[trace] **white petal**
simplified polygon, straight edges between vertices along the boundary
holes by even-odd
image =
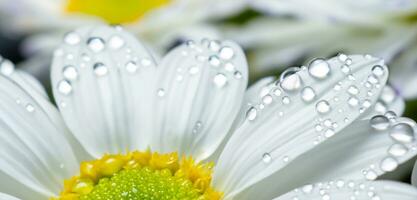
[[[3,193],[0,193],[0,200],[20,200],[17,198]]]
[[[276,196],[291,190],[301,185],[339,178],[345,178],[359,180],[373,180],[386,173],[396,170],[397,166],[407,161],[412,158],[417,154],[416,129],[415,122],[406,118],[398,118],[394,117],[390,119],[389,118],[379,115],[370,120],[359,120],[354,122],[334,137],[302,155],[293,161],[284,168],[256,184],[239,196],[249,199],[256,197],[263,199],[270,199]],[[410,142],[403,142],[397,141],[390,135],[401,126],[411,124],[411,137],[415,138]],[[262,194],[257,194],[259,190],[263,190]],[[397,131],[397,139],[399,135]]]
[[[223,140],[231,126],[240,108],[247,82],[247,67],[246,60],[242,51],[236,44],[227,41],[223,42],[206,40],[200,42],[190,41],[169,53],[163,60],[158,69],[158,81],[154,94],[159,97],[155,102],[156,106],[154,111],[155,117],[154,145],[158,151],[180,151],[181,153],[192,154],[200,160],[208,157],[213,153]]]
[[[397,91],[393,90],[395,89],[389,85],[386,85],[383,89],[378,100],[374,105],[372,111],[368,113],[369,114],[363,118],[368,119],[369,119],[375,115],[382,114],[386,113],[387,111],[391,111],[395,112],[398,116],[400,116],[404,113],[405,107],[405,102],[403,98],[399,95]]]
[[[417,186],[417,160],[416,163],[415,163],[413,171],[411,180],[413,185],[416,186]]]
[[[105,153],[118,153],[127,151],[147,148],[150,133],[148,128],[150,124],[148,121],[152,105],[151,96],[156,94],[148,88],[152,87],[156,69],[155,62],[142,45],[131,35],[125,32],[119,27],[99,26],[101,27],[86,27],[67,34],[62,45],[55,53],[52,69],[52,80],[54,95],[66,122],[76,137],[89,153],[95,157],[100,157]]]
[[[397,89],[402,96],[406,99],[415,99],[417,96],[417,90],[415,86],[417,83],[417,74],[416,67],[417,59],[415,55],[417,54],[417,47],[414,40],[414,45],[410,48],[404,51],[404,53],[400,55],[400,57],[393,62],[392,75],[390,76],[390,80],[395,89]]]
[[[60,122],[59,115],[56,115],[56,109],[44,98],[31,97],[24,89],[2,76],[0,76],[0,99],[1,103],[0,110],[0,117],[1,121],[0,126],[1,131],[0,138],[1,143],[0,148],[0,170],[12,178],[32,189],[46,196],[57,195],[63,184],[63,180],[73,175],[78,167],[77,161],[69,143],[66,137],[67,132]]]
[[[359,200],[413,200],[417,198],[417,189],[407,184],[398,182],[388,181],[377,181],[373,182],[342,180],[334,180],[336,181],[331,181],[319,183],[312,185],[306,185],[284,195],[274,199],[275,200],[292,200],[296,199],[301,200],[346,200],[350,199]]]
[[[247,113],[247,119],[232,136],[221,156],[215,170],[214,179],[214,184],[231,196],[247,187],[272,174],[287,165],[288,161],[296,158],[336,134],[354,120],[364,115],[376,101],[386,81],[388,72],[382,60],[368,56],[355,55],[342,59],[337,57],[324,61],[315,60],[309,68],[303,67],[298,72],[294,73],[296,69],[292,68],[284,73],[283,79],[271,90],[269,95],[273,97],[273,102],[267,103],[260,100],[257,105],[249,109]],[[376,65],[381,70],[376,76],[372,70]],[[349,71],[344,70],[344,65],[348,65]]]

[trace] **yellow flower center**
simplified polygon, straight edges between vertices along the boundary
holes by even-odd
[[[218,200],[222,198],[222,194],[211,187],[212,171],[213,163],[196,163],[192,157],[179,159],[177,153],[160,154],[147,151],[144,152],[136,151],[123,155],[106,155],[100,159],[81,163],[80,170],[80,174],[64,181],[64,188],[58,198],[51,198],[51,200],[103,200],[107,199],[118,200],[145,200],[164,199],[168,200],[175,199]]]
[[[112,24],[119,24],[129,22],[133,22],[137,20],[150,11],[160,7],[169,3],[169,0],[69,0],[64,10],[70,13],[80,13],[92,15],[100,17]]]

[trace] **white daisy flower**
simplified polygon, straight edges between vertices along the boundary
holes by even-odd
[[[232,15],[240,10],[247,4],[243,1],[227,0],[206,1],[202,0],[129,0],[121,2],[117,0],[21,0],[0,0],[0,24],[3,30],[28,36],[23,45],[24,53],[31,59],[22,65],[31,73],[40,77],[47,71],[44,66],[49,66],[50,54],[60,43],[61,35],[80,26],[86,25],[107,23],[112,24],[121,24],[141,38],[157,54],[165,53],[166,49],[170,47],[180,40],[193,39],[199,39],[203,37],[218,38],[221,34],[208,22]]]
[[[309,60],[317,56],[334,55],[339,52],[350,53],[371,53],[386,60],[392,68],[392,76],[390,76],[390,82],[399,93],[406,98],[417,98],[417,90],[414,86],[417,79],[416,65],[417,61],[416,55],[417,51],[417,25],[416,20],[417,2],[410,0],[394,0],[390,1],[380,0],[354,1],[344,0],[340,1],[326,0],[320,1],[296,0],[284,1],[262,0],[251,0],[251,4],[253,8],[265,14],[263,17],[256,18],[243,27],[239,26],[232,28],[225,33],[228,37],[237,41],[250,51],[251,64],[255,73],[262,73],[303,60]]]
[[[0,161],[2,200],[29,199],[244,199],[269,199],[288,200],[301,199],[414,200],[417,196],[417,189],[409,185],[397,182],[374,180],[384,173],[394,171],[399,165],[417,154],[416,123],[410,119],[398,117],[391,110],[384,115],[375,115],[375,107],[388,77],[388,71],[383,60],[370,56],[354,55],[315,60],[309,67],[291,68],[278,82],[269,78],[263,79],[245,92],[248,78],[246,59],[239,46],[230,41],[204,40],[197,42],[190,41],[172,50],[160,61],[155,60],[133,36],[116,27],[87,27],[66,34],[63,43],[54,56],[51,75],[55,100],[60,111],[48,100],[40,86],[29,76],[17,70],[7,60],[2,62],[0,81],[1,136]],[[350,69],[348,74],[342,69],[345,65]]]

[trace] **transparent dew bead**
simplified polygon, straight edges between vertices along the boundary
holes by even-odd
[[[388,129],[390,125],[390,121],[389,120],[386,116],[382,115],[377,115],[373,117],[372,117],[370,121],[370,124],[372,128],[379,131],[386,130]]]
[[[108,67],[102,63],[96,63],[95,65],[94,63],[93,70],[96,76],[101,77],[107,75],[108,71]]]
[[[35,107],[31,104],[27,104],[25,107],[26,110],[31,113],[35,111]]]
[[[316,111],[321,114],[325,114],[330,112],[331,110],[331,108],[329,102],[325,100],[320,100],[316,105]]]
[[[386,157],[380,162],[380,166],[381,170],[386,171],[384,172],[389,172],[393,171],[397,168],[399,163],[398,162],[395,158],[388,156],[389,157]]]
[[[102,51],[105,47],[105,42],[102,38],[98,37],[92,37],[87,40],[87,45],[91,51],[96,52],[96,53]]]
[[[63,77],[68,80],[76,80],[78,77],[78,71],[74,66],[70,65],[63,68]]]
[[[3,75],[8,76],[9,76],[14,72],[15,68],[14,64],[11,61],[7,60],[3,60],[2,62],[0,57],[0,71]]]
[[[64,42],[69,45],[75,45],[79,44],[81,40],[81,36],[78,33],[74,32],[71,32],[67,33],[64,37]]]
[[[314,100],[316,95],[314,89],[310,87],[304,87],[301,91],[301,97],[304,102],[310,102]]]
[[[330,66],[328,62],[326,60],[322,59],[315,59],[310,63],[308,68],[309,74],[313,77],[320,79],[323,79],[329,76],[330,74]]]
[[[208,60],[209,64],[212,66],[216,67],[220,66],[221,62],[219,58],[216,56],[210,56]]]
[[[235,71],[233,74],[233,76],[237,79],[241,79],[243,76],[241,72],[239,71]]]
[[[396,113],[392,111],[388,111],[384,114],[388,119],[393,120],[397,117]]]
[[[250,121],[252,121],[256,119],[257,115],[257,109],[255,107],[251,107],[251,109],[250,107],[246,113],[246,119]]]
[[[391,128],[389,132],[390,136],[395,140],[399,142],[405,143],[409,143],[415,140],[414,131],[414,129],[409,124],[405,123],[400,123],[398,124],[397,124],[392,127]]]
[[[370,170],[368,171],[364,174],[366,179],[369,180],[376,180],[378,176],[376,172],[374,170]]]
[[[289,75],[288,75],[283,78],[280,83],[281,86],[284,90],[289,91],[293,91],[298,90],[301,86],[301,80],[300,76],[296,73],[294,73]]]
[[[272,160],[272,158],[270,154],[268,153],[264,153],[262,156],[262,161],[267,164],[271,162]]]
[[[225,70],[231,72],[235,71],[235,67],[233,63],[227,62],[229,63],[225,63],[224,66]]]
[[[375,76],[381,77],[380,76],[384,75],[385,72],[383,67],[379,65],[375,65],[374,67],[373,65],[372,72]]]
[[[165,96],[165,90],[163,88],[159,88],[157,91],[157,96],[161,97]]]
[[[269,95],[265,95],[262,99],[262,102],[266,105],[271,104],[273,100],[272,96],[268,94]]]
[[[225,60],[229,60],[233,58],[235,53],[232,47],[226,46],[225,46],[220,49],[218,54],[221,59]]]
[[[213,40],[209,42],[208,48],[212,51],[219,51],[221,46],[220,47],[220,42],[218,41]]]
[[[130,61],[126,63],[125,66],[126,71],[130,73],[134,73],[137,72],[138,68],[138,64],[137,66],[136,62],[132,61]]]
[[[69,95],[72,91],[72,86],[70,82],[66,80],[62,80],[58,82],[57,89],[61,94],[65,95]]]
[[[302,187],[302,191],[306,194],[309,194],[313,191],[314,187],[313,185],[309,184],[310,185],[306,185]]]
[[[349,94],[354,95],[355,95],[359,94],[359,90],[356,86],[352,85],[350,86],[349,86],[348,90],[347,90]]]
[[[141,65],[146,67],[152,65],[152,61],[148,58],[142,58],[140,61]]]
[[[215,75],[213,79],[213,83],[219,88],[223,88],[227,83],[228,82],[227,78],[224,74],[220,73],[219,73]]]
[[[408,149],[405,145],[398,143],[391,145],[389,149],[388,148],[388,153],[392,155],[392,156],[396,156],[396,157],[405,155],[408,151]]]
[[[191,66],[188,71],[190,75],[194,75],[198,73],[199,71],[199,70],[198,66]]]
[[[113,49],[119,49],[124,46],[125,42],[120,36],[116,35],[112,36],[109,40],[109,47]]]
[[[338,59],[342,62],[346,62],[346,61],[348,58],[348,56],[344,54],[340,53],[339,55],[338,53]]]
[[[359,100],[355,97],[349,97],[348,102],[349,106],[354,107],[358,106],[359,102]]]

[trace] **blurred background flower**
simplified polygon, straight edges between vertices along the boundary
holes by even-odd
[[[21,68],[44,80],[49,80],[49,63],[52,52],[62,39],[66,32],[82,25],[106,23],[119,24],[135,34],[157,55],[161,55],[173,47],[189,39],[198,40],[205,37],[237,40],[245,49],[249,60],[251,82],[268,75],[278,76],[286,67],[307,65],[313,57],[330,57],[340,53],[351,54],[370,54],[384,58],[390,67],[390,87],[384,90],[385,103],[396,102],[402,107],[402,98],[407,99],[405,115],[417,120],[417,26],[417,0],[322,0],[318,1],[302,0],[139,0],[0,0],[0,54],[14,61]],[[404,177],[409,177],[413,162],[402,166]],[[391,174],[393,178],[399,174]]]

